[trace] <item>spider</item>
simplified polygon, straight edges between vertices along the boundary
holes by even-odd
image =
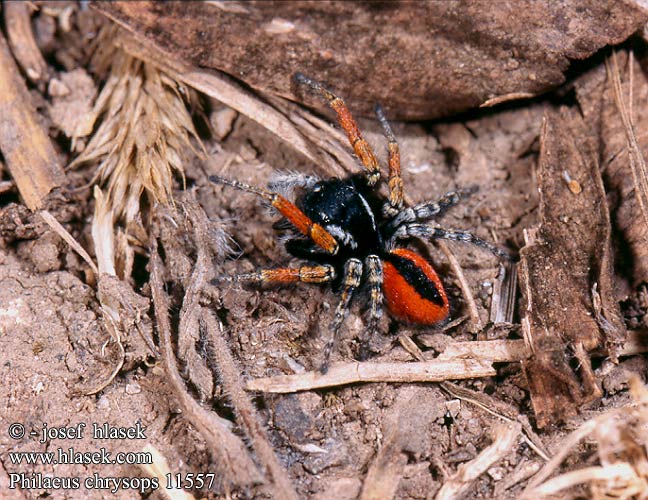
[[[388,142],[388,199],[380,195],[377,188],[381,176],[379,163],[343,100],[318,82],[296,72],[294,78],[297,84],[306,85],[323,96],[337,115],[338,122],[366,171],[341,178],[324,179],[300,174],[287,174],[270,183],[268,190],[218,176],[210,176],[210,181],[253,193],[268,201],[286,220],[285,228],[290,230],[285,249],[292,255],[313,264],[290,268],[266,269],[224,278],[229,281],[269,284],[283,284],[300,282],[316,284],[331,283],[340,296],[330,327],[330,335],[324,349],[324,359],[320,369],[324,374],[328,369],[331,355],[339,331],[349,311],[351,299],[360,287],[367,287],[369,299],[368,322],[365,335],[374,333],[382,316],[384,301],[392,317],[407,323],[433,325],[446,320],[449,314],[449,301],[441,281],[431,264],[415,251],[402,246],[402,242],[413,239],[447,239],[470,243],[487,250],[500,257],[510,259],[506,252],[468,232],[443,228],[432,220],[475,190],[469,189],[451,191],[435,201],[425,201],[410,207],[404,207],[399,145],[381,107],[377,104],[375,111]],[[299,189],[301,193],[293,203],[287,199]]]

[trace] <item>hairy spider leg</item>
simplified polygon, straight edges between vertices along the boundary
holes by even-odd
[[[352,147],[355,153],[367,170],[368,185],[372,186],[376,184],[380,178],[380,167],[375,155],[366,140],[363,138],[358,126],[346,105],[343,99],[337,96],[327,89],[321,83],[307,77],[301,73],[295,73],[294,78],[296,82],[310,86],[313,89],[321,93],[328,102],[329,106],[336,112],[338,119],[338,123],[345,132]]]
[[[495,255],[509,260],[513,260],[510,255],[496,246],[468,232],[455,230],[448,230],[438,227],[421,223],[402,224],[393,234],[392,240],[411,238],[411,237],[425,239],[445,239],[468,243],[475,245],[489,251]]]
[[[392,231],[404,224],[425,221],[442,214],[447,210],[458,203],[462,199],[473,193],[477,190],[476,186],[473,187],[451,191],[436,200],[423,202],[413,206],[402,210],[391,220],[387,226],[387,232]]]
[[[364,335],[361,339],[361,358],[363,358],[366,350],[368,340],[378,329],[378,324],[383,314],[382,304],[383,302],[383,265],[380,259],[377,255],[368,255],[365,260],[365,265],[367,276],[367,283],[369,291],[369,315],[368,324]]]
[[[301,282],[318,284],[332,281],[335,277],[335,270],[333,266],[329,265],[321,265],[319,266],[301,266],[298,268],[288,268],[266,269],[251,273],[220,277],[215,280],[217,282],[254,282],[270,284],[284,284]]]
[[[214,175],[209,177],[209,180],[214,183],[228,185],[244,191],[253,193],[269,201],[271,205],[292,223],[299,232],[308,237],[317,245],[331,255],[337,254],[339,246],[336,240],[324,227],[319,224],[314,222],[307,216],[295,205],[279,194],[275,193],[256,187],[251,186],[236,180],[229,179]]]
[[[392,129],[387,119],[381,106],[378,103],[375,107],[375,112],[383,128],[384,134],[388,141],[388,161],[389,171],[388,175],[389,203],[393,213],[395,213],[402,208],[403,202],[403,181],[401,175],[401,168],[399,146]]]
[[[351,258],[346,261],[344,268],[344,276],[342,284],[342,288],[341,297],[335,310],[334,317],[329,326],[330,336],[324,348],[324,360],[319,370],[325,374],[328,370],[332,351],[337,341],[337,337],[341,326],[348,314],[352,296],[354,292],[360,285],[363,269],[361,261],[356,258]]]

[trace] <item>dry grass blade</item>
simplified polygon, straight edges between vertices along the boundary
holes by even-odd
[[[111,50],[105,48],[96,55],[98,66],[110,64],[110,72],[93,110],[93,115],[89,121],[90,126],[101,116],[101,122],[82,154],[71,163],[70,168],[86,162],[99,162],[97,177],[107,184],[109,205],[117,217],[124,217],[127,223],[135,221],[140,209],[140,196],[145,192],[151,204],[158,202],[165,204],[172,202],[173,172],[183,174],[183,155],[186,150],[197,152],[191,143],[192,138],[200,142],[183,97],[189,95],[190,91],[148,62],[137,59],[117,48]],[[102,38],[104,44],[112,43],[110,34]]]
[[[516,443],[521,431],[521,425],[516,423],[505,425],[500,425],[495,428],[494,433],[494,442],[489,446],[480,452],[478,456],[469,462],[460,465],[456,473],[447,480],[439,491],[436,496],[436,500],[447,500],[463,498],[472,487],[475,480],[492,466],[508,454]]]

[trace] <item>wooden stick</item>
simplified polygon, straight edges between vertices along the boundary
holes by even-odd
[[[65,174],[58,161],[56,153],[46,132],[41,126],[24,82],[20,78],[18,68],[13,59],[4,36],[0,34],[0,147],[8,168],[27,207],[33,210],[41,208],[47,195],[52,189],[65,183]]]
[[[358,362],[338,364],[331,367],[325,375],[318,371],[294,375],[285,375],[248,381],[246,389],[250,391],[257,391],[277,393],[286,393],[361,382],[434,382],[495,376],[496,372],[491,363],[472,360],[460,360],[435,360],[423,362],[407,363],[382,363]]]
[[[35,41],[32,29],[30,10],[34,7],[28,2],[3,2],[4,17],[8,40],[12,52],[27,76],[33,82],[46,81],[48,77],[48,67]]]

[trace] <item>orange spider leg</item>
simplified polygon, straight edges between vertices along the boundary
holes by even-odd
[[[283,268],[262,270],[254,273],[240,274],[235,276],[218,278],[217,281],[230,281],[239,282],[243,281],[264,283],[271,284],[285,284],[301,282],[306,283],[324,283],[332,281],[336,275],[333,266],[327,265],[320,265],[318,266],[302,266],[298,268]]]
[[[279,194],[245,184],[238,181],[216,176],[210,176],[209,180],[215,183],[228,185],[244,191],[247,191],[258,195],[269,201],[274,208],[275,208],[294,225],[296,229],[304,235],[312,239],[312,241],[331,255],[335,255],[339,249],[338,244],[334,237],[319,224],[314,222],[295,205]]]
[[[308,85],[315,90],[319,91],[327,100],[330,107],[336,112],[339,124],[346,133],[349,141],[354,151],[368,172],[367,174],[369,185],[374,185],[380,179],[380,168],[375,155],[366,140],[363,138],[358,126],[346,105],[343,99],[337,96],[328,90],[320,83],[311,79],[300,73],[295,73],[295,80],[299,83]]]
[[[389,193],[389,200],[391,207],[398,209],[402,208],[403,202],[403,183],[401,175],[400,153],[397,141],[389,123],[386,118],[383,110],[380,105],[376,105],[375,110],[377,116],[383,128],[384,134],[388,140],[389,168],[389,177],[388,181]]]

